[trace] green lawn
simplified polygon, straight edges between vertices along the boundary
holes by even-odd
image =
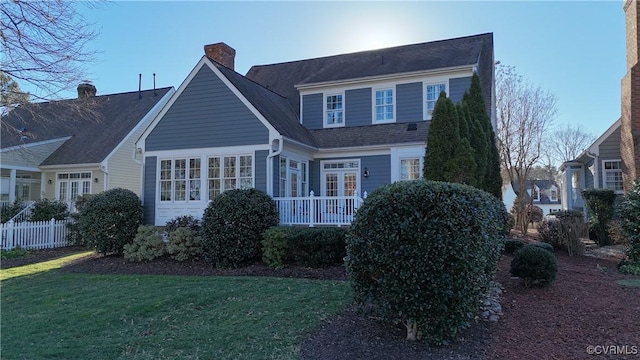
[[[0,285],[1,297],[1,357],[6,360],[13,359],[299,359],[299,345],[323,320],[345,308],[352,300],[351,290],[347,282],[253,277],[120,276],[69,274],[53,270],[15,277],[4,276]]]

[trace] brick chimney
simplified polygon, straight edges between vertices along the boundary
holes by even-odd
[[[621,82],[621,142],[620,149],[622,161],[623,173],[623,182],[625,190],[630,190],[633,184],[634,179],[640,176],[640,62],[639,64],[640,56],[639,50],[640,40],[638,22],[640,15],[638,0],[627,0],[624,4],[626,32],[627,71]]]
[[[205,45],[204,50],[206,56],[224,66],[234,71],[234,63],[236,51],[225,43],[221,42],[220,43]]]
[[[84,82],[80,84],[79,84],[77,88],[78,96],[79,99],[84,98],[95,97],[96,95],[97,90],[95,86],[89,83]]]

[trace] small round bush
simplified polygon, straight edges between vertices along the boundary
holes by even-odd
[[[136,235],[138,227],[142,221],[143,211],[139,197],[132,191],[120,188],[116,188],[88,197],[79,212],[77,221],[79,234],[88,247],[93,248],[99,253],[104,254],[114,253],[121,254],[124,249],[124,245],[132,242]]]
[[[529,245],[539,247],[552,253],[554,252],[554,249],[552,245],[544,242],[533,242],[527,245]]]
[[[356,302],[361,305],[373,305],[381,318],[391,323],[403,323],[407,328],[407,339],[417,339],[421,336],[426,342],[440,344],[453,337],[468,324],[479,310],[480,300],[493,279],[501,253],[505,229],[508,225],[508,214],[503,203],[491,194],[466,185],[431,181],[410,181],[385,185],[373,191],[358,210],[347,237],[347,256],[345,260]]]
[[[511,275],[523,279],[526,287],[537,286],[549,286],[555,280],[557,272],[557,261],[555,255],[549,251],[539,246],[533,245],[526,245],[515,253],[515,256],[511,263],[511,267],[510,271]]]
[[[69,215],[66,203],[60,201],[45,199],[40,199],[34,203],[31,214],[30,221],[50,221],[51,219],[60,220],[66,219]]]
[[[203,250],[202,251],[201,237],[196,234],[190,227],[178,227],[178,228],[169,233],[168,239],[167,250],[173,259],[181,262],[198,257],[202,254]]]
[[[157,227],[153,226],[139,226],[136,236],[131,244],[125,244],[123,248],[124,258],[131,261],[149,261],[164,255],[165,251],[165,245],[159,232]]]
[[[261,254],[261,242],[264,232],[271,227],[279,224],[279,217],[273,200],[265,193],[256,189],[237,189],[226,191],[211,201],[205,211],[202,222],[202,242],[205,260],[216,267],[227,268],[236,268],[260,258]]]

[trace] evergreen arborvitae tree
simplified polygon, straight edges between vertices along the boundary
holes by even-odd
[[[470,115],[468,107],[464,102],[460,102],[456,104],[456,111],[458,115],[459,124],[460,130],[460,137],[461,139],[465,138],[469,138],[471,131],[470,126]]]
[[[471,185],[476,184],[475,173],[475,163],[471,146],[468,139],[460,139],[460,118],[464,118],[465,112],[461,107],[459,113],[451,100],[442,92],[435,106],[428,135],[427,146],[424,163],[424,179],[431,180],[463,183]]]
[[[463,97],[462,102],[468,107],[470,120],[469,123],[469,140],[474,153],[474,157],[476,165],[477,186],[500,199],[502,198],[502,179],[500,173],[500,162],[497,147],[495,141],[495,134],[493,130],[490,117],[487,113],[479,77],[475,72],[472,77],[470,87]]]
[[[448,178],[450,165],[449,161],[454,158],[456,148],[460,140],[459,131],[459,124],[457,118],[455,106],[451,100],[446,97],[446,93],[441,92],[434,108],[427,138],[427,146],[424,161],[423,177],[428,180],[443,181],[452,181]]]
[[[476,165],[471,144],[467,138],[461,138],[456,148],[454,156],[450,161],[451,165],[449,177],[449,181],[459,183],[461,183],[473,186],[477,186],[476,169]]]

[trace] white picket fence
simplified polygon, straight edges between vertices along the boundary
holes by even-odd
[[[10,221],[1,225],[1,230],[0,232],[1,238],[0,249],[9,250],[16,248],[31,249],[39,249],[63,247],[68,245],[67,234],[68,231],[67,226],[70,220],[59,220],[51,219],[50,221],[30,222],[18,222]]]

